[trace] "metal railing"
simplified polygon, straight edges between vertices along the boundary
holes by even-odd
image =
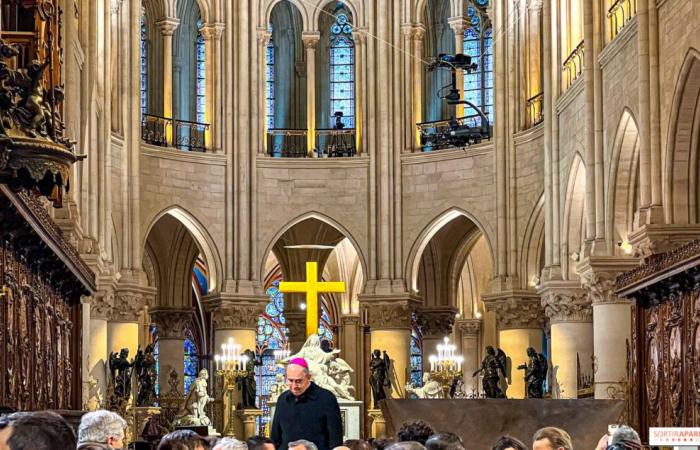
[[[562,77],[563,91],[567,90],[582,73],[584,52],[584,41],[581,41],[565,60],[562,65]]]
[[[610,40],[614,39],[624,27],[637,13],[637,0],[616,0],[611,6],[608,11],[607,14],[610,26]]]
[[[320,129],[316,130],[316,148],[320,156],[337,157],[351,157],[356,156],[355,135],[355,128],[347,129]]]
[[[283,157],[302,158],[308,156],[307,145],[307,137],[308,133],[306,129],[271,129],[267,131],[267,154],[274,157]]]
[[[468,127],[473,130],[473,139],[468,139],[473,143],[479,143],[483,137],[487,139],[491,136],[484,136],[482,126],[482,118],[477,114],[457,118],[445,119],[436,121],[424,122],[416,124],[420,136],[421,148],[423,152],[459,146],[462,146],[455,143],[455,139],[452,132],[458,127]]]
[[[543,92],[541,92],[528,99],[526,103],[527,109],[528,127],[534,126],[542,122],[544,118],[543,111],[544,101]]]
[[[167,147],[171,146],[177,148],[188,151],[206,152],[206,134],[209,128],[209,124],[171,118],[155,115],[146,114],[142,116],[142,124],[141,137],[143,141],[149,144],[158,146]]]

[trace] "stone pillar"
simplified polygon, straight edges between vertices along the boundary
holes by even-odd
[[[371,437],[376,439],[386,437],[386,422],[382,414],[381,410],[377,409],[373,409],[366,411],[371,421]]]
[[[455,54],[464,53],[464,34],[468,26],[467,22],[464,17],[458,16],[460,17],[449,17],[448,22],[454,33],[455,41]],[[460,99],[464,99],[464,70],[456,70],[456,86],[459,92]],[[464,105],[456,105],[455,117],[460,117],[464,116]]]
[[[287,322],[289,344],[290,350],[294,353],[301,349],[306,339],[306,315],[305,311],[297,310],[285,312],[285,318]]]
[[[179,19],[166,17],[156,23],[160,28],[163,38],[163,97],[164,101],[163,108],[163,117],[172,118],[172,105],[173,91],[172,74],[173,70],[172,63],[172,36],[180,23]],[[168,133],[168,141],[171,142],[172,136],[172,127]]]
[[[85,305],[89,308],[89,329],[87,335],[87,340],[83,339],[83,345],[86,352],[85,359],[87,366],[87,374],[83,379],[89,383],[97,382],[93,389],[94,393],[87,392],[88,402],[93,394],[96,400],[101,397],[103,403],[107,396],[107,386],[108,358],[109,354],[108,349],[108,321],[111,316],[114,299],[113,295],[100,295],[91,299],[90,303]],[[98,407],[105,407],[104,403],[98,405]]]
[[[257,144],[257,154],[263,154],[266,152],[267,144],[267,112],[266,108],[267,90],[267,61],[266,57],[267,47],[270,41],[272,34],[267,28],[257,28],[258,61],[259,83],[258,89],[259,95],[259,104],[258,108],[261,113],[262,127],[263,131],[256,140]]]
[[[463,369],[464,392],[468,394],[479,392],[478,379],[472,376],[473,372],[479,369],[480,363],[479,338],[481,326],[481,319],[461,319],[455,322],[456,328],[461,333],[461,354],[464,358]]]
[[[445,337],[449,337],[452,333],[456,314],[458,310],[452,307],[428,307],[426,308],[420,308],[417,313],[417,319],[418,325],[422,333],[423,361],[423,371],[429,371],[430,367],[429,360],[429,355],[438,355],[437,346],[442,343]]]
[[[582,286],[586,290],[593,309],[593,347],[597,370],[594,375],[595,398],[605,399],[616,398],[620,392],[624,392],[628,378],[626,357],[631,339],[631,302],[615,295],[615,281],[618,274],[631,270],[637,266],[637,260],[633,258],[607,257],[594,257],[585,259],[576,267],[582,281]]]
[[[360,328],[360,317],[357,315],[343,315],[340,320],[340,334],[341,340],[338,345],[341,351],[340,355],[354,370],[350,375],[351,383],[356,389],[358,393],[362,391],[359,381],[364,379],[359,375],[362,373],[363,359],[362,332]],[[361,398],[357,394],[356,398]]]
[[[169,374],[173,369],[178,375],[178,387],[179,391],[184,393],[184,352],[185,330],[186,324],[192,319],[193,311],[190,309],[168,308],[155,308],[149,311],[151,321],[156,324],[158,336],[159,356],[159,384],[164,392],[164,387],[169,385]]]
[[[528,292],[502,294],[484,296],[484,304],[488,311],[495,311],[499,338],[499,346],[511,360],[511,380],[506,394],[508,398],[526,398],[526,389],[523,372],[517,370],[517,366],[529,362],[526,351],[528,347],[533,347],[538,352],[542,352],[542,331],[544,320],[544,312],[540,303],[540,297],[536,294]]]
[[[107,352],[118,352],[123,348],[129,349],[129,359],[133,358],[138,350],[139,340],[139,321],[145,302],[144,293],[132,291],[121,291],[116,293],[107,332]]]
[[[365,81],[364,77],[365,65],[364,54],[365,50],[366,38],[364,31],[353,31],[352,34],[354,43],[355,57],[355,143],[358,155],[362,154],[362,141],[364,128],[363,123],[365,117],[364,106],[366,101],[364,93],[364,87]]]
[[[411,105],[413,112],[413,127],[418,123],[422,122],[423,118],[423,76],[424,72],[423,59],[423,40],[425,33],[425,27],[419,23],[413,30],[413,39],[414,43],[413,50],[413,104]],[[414,150],[420,149],[420,137],[418,131],[413,128],[415,139],[413,143]]]
[[[592,310],[589,298],[581,287],[578,281],[565,281],[555,282],[545,283],[540,292],[545,313],[551,325],[551,357],[552,375],[556,377],[556,382],[552,377],[552,397],[557,398],[577,398],[578,377],[577,368],[577,354],[580,362],[582,375],[592,376],[593,339]]]
[[[307,113],[307,144],[308,156],[313,156],[313,150],[315,147],[315,130],[316,108],[316,89],[315,72],[316,48],[320,39],[320,32],[305,32],[302,33],[302,39],[305,50],[306,61],[307,103],[306,107]]]
[[[209,23],[203,25],[201,29],[202,35],[205,41],[205,56],[206,66],[205,81],[206,97],[205,122],[211,125],[205,133],[205,140],[207,148],[217,152],[221,150],[222,141],[223,117],[219,113],[222,103],[219,97],[222,91],[222,83],[220,55],[221,42],[224,26],[222,23]]]

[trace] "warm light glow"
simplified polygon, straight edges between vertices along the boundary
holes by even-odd
[[[477,319],[481,319],[482,317],[482,313],[479,311],[478,310],[475,314],[475,316]]]
[[[626,254],[632,254],[633,248],[633,247],[627,240],[623,240],[619,245],[621,250]]]
[[[460,355],[456,354],[457,347],[450,343],[448,337],[445,337],[443,341],[445,343],[436,345],[438,355],[430,355],[428,359],[430,363],[430,372],[460,372],[464,358]]]
[[[306,303],[301,303],[299,306],[302,311],[306,310]]]

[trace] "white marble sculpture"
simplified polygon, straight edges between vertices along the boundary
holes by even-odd
[[[281,361],[284,365],[293,358],[303,358],[307,361],[312,378],[315,383],[321,387],[330,391],[339,399],[354,400],[352,393],[355,389],[350,383],[350,374],[353,370],[346,361],[338,357],[339,349],[335,349],[327,353],[321,348],[319,335],[312,335],[307,338],[305,343],[299,352]]]
[[[191,383],[190,390],[182,409],[175,420],[175,426],[211,426],[211,420],[206,416],[205,408],[207,404],[215,400],[208,395],[207,389],[208,381],[208,372],[205,368],[199,372],[199,376]]]
[[[276,402],[280,395],[288,389],[288,388],[284,379],[284,375],[279,372],[276,376],[276,381],[275,385],[271,387],[270,393],[270,397],[269,402]]]
[[[443,398],[443,390],[439,382],[435,381],[430,378],[430,375],[427,371],[423,376],[423,387],[416,387],[411,384],[407,384],[406,387],[407,392],[413,394],[420,399],[436,399]]]

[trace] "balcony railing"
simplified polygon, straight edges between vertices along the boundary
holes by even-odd
[[[562,65],[562,78],[563,90],[567,90],[582,73],[584,52],[584,43],[582,40],[565,60]]]
[[[637,0],[616,0],[611,6],[607,12],[607,16],[609,20],[610,30],[611,35],[610,40],[614,39],[626,24],[630,22],[637,12]]]
[[[142,140],[148,144],[165,147],[172,146],[183,150],[201,152],[206,151],[206,133],[209,128],[209,124],[183,120],[173,119],[161,116],[147,114],[142,116]]]
[[[319,156],[338,157],[351,157],[356,156],[355,135],[355,128],[349,129],[318,129],[316,132],[316,148],[319,152]]]
[[[274,157],[291,157],[300,158],[308,156],[307,145],[307,137],[308,133],[306,129],[270,129],[267,133],[267,154]]]
[[[528,123],[528,127],[534,126],[542,122],[544,117],[543,114],[543,99],[544,101],[543,92],[541,92],[527,100]]]
[[[490,124],[482,124],[483,119],[480,115],[475,114],[452,119],[418,123],[417,128],[420,135],[420,139],[422,151],[430,151],[453,147],[458,147],[478,143],[482,140],[490,138]]]

